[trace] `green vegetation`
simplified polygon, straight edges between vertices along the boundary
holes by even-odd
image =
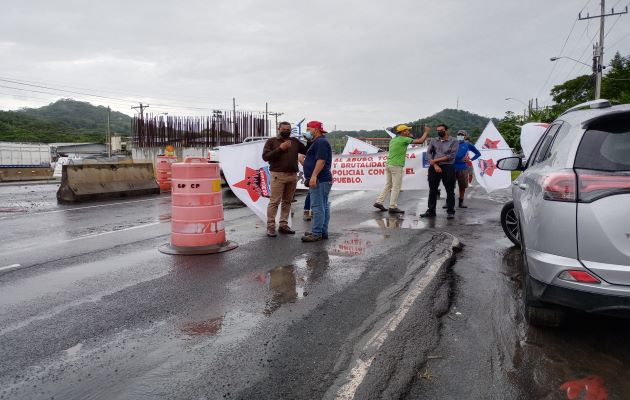
[[[44,107],[33,109],[29,108],[16,111],[0,111],[0,141],[49,142],[104,142],[107,125],[107,108],[102,106],[95,106],[86,102],[81,102],[69,99],[63,99]],[[127,134],[130,129],[131,117],[118,112],[111,112],[110,128],[111,132]]]
[[[511,147],[520,150],[520,125],[529,122],[552,122],[561,114],[568,109],[579,104],[593,99],[594,85],[594,77],[590,75],[583,75],[553,87],[550,93],[555,104],[550,107],[538,110],[532,110],[531,115],[524,117],[508,111],[497,127]],[[602,77],[601,98],[608,99],[614,104],[623,104],[630,103],[630,56],[624,58],[617,52]]]
[[[461,110],[449,109],[444,109],[436,114],[410,122],[399,122],[412,126],[414,135],[421,135],[422,125],[428,124],[434,128],[437,124],[442,123],[446,124],[449,128],[451,135],[455,135],[458,130],[462,129],[466,130],[474,137],[478,137],[487,124],[490,119],[476,114]],[[381,129],[368,131],[364,130],[356,131],[336,131],[332,132],[327,136],[330,138],[342,138],[346,136],[361,137],[388,137],[385,131]]]
[[[468,131],[474,141],[481,133],[490,119],[476,114],[461,110],[449,109],[444,109],[436,114],[410,122],[400,122],[412,126],[414,136],[419,137],[422,133],[422,126],[426,124],[430,125],[433,129],[432,135],[435,135],[435,126],[440,123],[446,124],[449,128],[450,133],[453,137],[459,129],[463,129]],[[367,131],[366,130],[352,131],[336,131],[332,132],[327,135],[333,147],[336,151],[342,151],[346,141],[345,136],[359,137],[384,138],[389,137],[383,129]],[[493,119],[495,123],[499,120]]]

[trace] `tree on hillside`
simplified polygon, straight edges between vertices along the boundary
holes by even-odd
[[[623,104],[630,103],[630,57],[622,57],[618,51],[609,64],[609,68],[602,80],[602,97]]]
[[[567,109],[575,105],[591,100],[593,97],[593,79],[592,75],[583,75],[565,82],[563,84],[554,86],[550,93],[555,103],[554,107],[561,109]]]
[[[499,121],[497,128],[508,144],[512,148],[518,151],[521,149],[520,142],[520,127],[523,123],[523,119],[521,115],[517,116],[513,111],[507,111],[505,117]]]

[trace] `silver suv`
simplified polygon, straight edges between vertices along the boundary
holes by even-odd
[[[595,313],[630,316],[630,104],[613,106],[606,100],[595,100],[570,109],[553,122],[541,137],[526,164],[519,157],[510,157],[498,161],[498,168],[506,170],[522,170],[522,174],[514,181],[512,189],[513,201],[504,206],[501,221],[507,236],[522,248],[524,275],[523,296],[526,318],[531,324],[551,326],[562,324],[567,307]]]

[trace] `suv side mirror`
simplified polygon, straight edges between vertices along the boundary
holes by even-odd
[[[522,158],[518,157],[507,157],[497,161],[497,168],[508,171],[519,171],[523,170]]]

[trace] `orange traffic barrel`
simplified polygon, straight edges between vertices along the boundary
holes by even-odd
[[[160,246],[159,250],[164,253],[184,255],[209,254],[227,251],[236,248],[237,244],[227,240],[224,225],[224,215],[221,188],[220,164],[208,163],[208,159],[200,157],[189,157],[182,163],[172,163],[172,203],[171,226],[171,239],[170,243]]]
[[[159,155],[158,154],[156,164],[156,180],[159,186],[161,191],[171,191],[172,174],[172,170],[171,165],[177,162],[177,156]]]

